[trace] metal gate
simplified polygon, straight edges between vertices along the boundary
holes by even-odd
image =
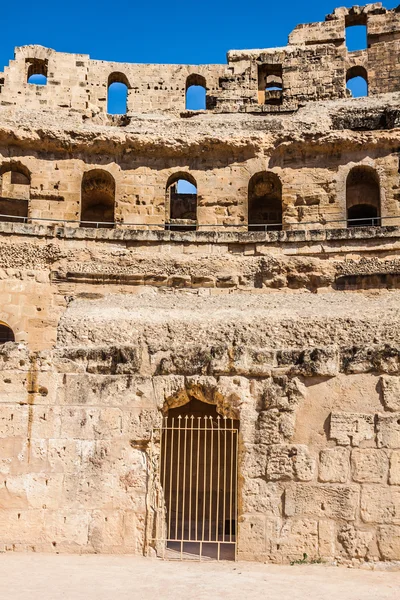
[[[165,418],[158,437],[160,445],[159,474],[162,491],[159,497],[160,507],[162,515],[157,547],[163,558],[184,560],[197,559],[236,560],[237,523],[238,431],[233,420],[225,417],[196,417],[187,415],[176,418]]]

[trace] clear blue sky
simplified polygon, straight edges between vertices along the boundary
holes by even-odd
[[[157,0],[136,2],[131,0],[71,0],[67,1],[41,0],[20,0],[17,4],[5,0],[1,7],[0,72],[13,56],[14,45],[39,44],[61,51],[89,54],[92,58],[128,62],[171,63],[225,63],[227,49],[271,47],[285,45],[289,33],[297,24],[321,20],[336,7],[343,3],[339,0],[312,0],[302,3],[297,1],[249,3],[237,0],[223,0],[196,2],[189,0]],[[400,0],[388,0],[382,4],[387,8],[395,8]]]

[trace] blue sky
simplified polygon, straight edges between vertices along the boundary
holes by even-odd
[[[270,47],[285,45],[289,33],[297,24],[321,20],[337,6],[344,4],[339,0],[311,0],[306,3],[290,0],[282,4],[278,2],[249,3],[237,0],[224,0],[196,2],[178,0],[143,2],[123,0],[73,0],[56,2],[48,0],[19,0],[18,4],[5,1],[1,11],[0,61],[0,72],[12,57],[14,46],[29,44],[41,44],[60,51],[90,54],[92,58],[125,62],[184,63],[194,64],[209,63],[225,63],[227,49]],[[388,0],[383,4],[388,8],[394,8],[400,0]]]

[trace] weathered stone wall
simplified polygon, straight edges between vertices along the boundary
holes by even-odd
[[[38,46],[25,46],[16,49],[15,57],[0,75],[0,105],[30,106],[40,109],[53,109],[66,108],[81,112],[89,119],[107,111],[107,92],[110,81],[122,81],[129,87],[127,114],[162,112],[181,113],[185,111],[185,98],[188,81],[206,82],[208,108],[220,112],[266,112],[293,111],[308,101],[346,98],[346,74],[351,68],[366,69],[370,96],[400,90],[400,71],[397,64],[400,40],[400,19],[397,10],[386,10],[379,2],[361,7],[338,9],[323,22],[298,26],[289,37],[289,45],[283,48],[236,51],[228,52],[228,65],[150,65],[115,63],[92,59],[87,55],[66,54]],[[282,93],[278,104],[270,102],[259,85],[259,71],[264,67],[280,68],[282,75]],[[367,25],[368,47],[362,51],[348,52],[345,41],[346,26]],[[47,86],[30,85],[27,81],[32,64],[38,73],[44,69],[48,76]]]
[[[336,10],[325,22],[297,27],[284,49],[229,52],[227,66],[121,65],[31,46],[17,49],[16,58],[0,77],[0,209],[26,209],[25,223],[18,222],[16,212],[0,216],[0,325],[11,327],[16,340],[0,346],[0,550],[155,553],[160,524],[157,437],[151,437],[166,410],[196,398],[239,420],[239,478],[238,557],[283,563],[304,557],[352,564],[400,561],[400,238],[399,173],[400,123],[397,63],[399,13],[375,5]],[[114,228],[81,228],[82,180],[88,171],[103,172],[115,183]],[[250,181],[256,174],[274,175],[273,199],[282,187],[282,231],[247,231]],[[169,231],[167,186],[179,174],[198,184],[197,231]],[[347,227],[349,172],[368,174],[351,200],[377,205],[378,212],[372,226]],[[107,83],[115,71],[122,73],[130,86],[126,120],[106,116]],[[182,115],[188,75],[206,79],[209,111]],[[346,70],[363,65],[369,73],[370,98],[345,98]],[[369,49],[348,54],[344,40],[345,26],[367,24]],[[283,80],[282,104],[275,89],[272,104],[260,103],[259,68],[264,76]],[[31,66],[47,69],[47,86],[38,87],[25,83]],[[264,190],[272,179],[252,179]]]
[[[0,295],[6,294],[18,280],[21,307],[40,305],[29,295],[33,280],[48,307],[41,304],[48,342],[34,319],[25,318],[29,345],[13,343],[2,346],[0,388],[1,542],[3,549],[67,552],[150,552],[153,545],[154,471],[151,431],[160,424],[163,407],[178,398],[206,397],[208,402],[223,400],[240,421],[239,558],[283,562],[296,559],[306,552],[311,559],[330,559],[357,564],[361,561],[399,560],[398,538],[399,514],[397,455],[400,451],[398,391],[400,384],[398,291],[337,292],[335,281],[345,274],[398,273],[398,230],[374,230],[299,232],[291,242],[286,233],[264,234],[132,233],[131,240],[118,240],[115,232],[64,230],[3,223],[3,262]],[[7,316],[2,310],[0,319],[12,318],[12,305]]]
[[[400,215],[399,198],[399,143],[397,131],[398,98],[393,96],[383,104],[377,100],[364,99],[334,103],[323,103],[305,108],[292,118],[265,116],[261,122],[259,117],[248,115],[229,116],[207,115],[187,120],[171,118],[165,122],[141,121],[121,130],[102,125],[92,125],[85,134],[75,134],[81,127],[80,121],[71,113],[58,117],[59,113],[37,113],[30,111],[17,114],[11,109],[0,109],[2,119],[0,129],[0,197],[17,197],[28,200],[28,217],[32,219],[69,220],[79,225],[81,210],[81,191],[83,174],[99,168],[110,174],[115,180],[115,219],[117,228],[148,226],[162,229],[169,220],[166,186],[171,175],[189,176],[195,180],[198,192],[197,223],[200,228],[209,230],[216,226],[246,227],[248,220],[248,193],[251,176],[266,170],[278,176],[282,186],[282,220],[284,229],[304,229],[322,226],[333,228],[346,226],[346,180],[352,168],[361,166],[375,170],[380,190],[380,214],[384,225],[396,224]],[[10,169],[26,171],[30,176],[30,186],[17,186],[28,188],[22,195],[12,194],[6,180]],[[23,132],[27,120],[30,124],[30,133]],[[171,128],[176,128],[176,137],[171,135]]]

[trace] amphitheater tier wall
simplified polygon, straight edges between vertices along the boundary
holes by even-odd
[[[400,166],[400,81],[397,62],[400,39],[400,13],[377,4],[336,9],[324,22],[297,26],[285,48],[229,51],[226,65],[141,65],[107,62],[36,46],[20,47],[0,78],[0,551],[91,552],[164,554],[167,501],[160,473],[162,451],[159,432],[164,417],[201,405],[207,416],[232,420],[239,427],[237,513],[229,520],[238,558],[271,562],[328,561],[349,565],[400,565]],[[197,187],[196,218],[181,217],[178,230],[171,229],[173,196],[193,207],[195,194],[176,189],[179,178]],[[127,115],[107,115],[107,91],[114,81],[128,86]],[[207,87],[207,111],[185,111],[185,96],[189,83]],[[369,97],[351,99],[345,81],[353,73],[367,73]],[[346,50],[346,28],[367,26],[367,48],[356,52]],[[42,87],[27,82],[32,73],[48,79]],[[94,228],[84,213],[84,205],[99,217]],[[204,483],[205,496],[212,507],[213,495]]]
[[[191,83],[207,87],[207,109],[218,112],[290,112],[310,101],[346,98],[346,81],[352,71],[366,73],[370,95],[400,91],[400,72],[396,64],[400,41],[400,18],[397,9],[387,10],[378,3],[346,9],[338,9],[323,22],[298,26],[289,37],[289,45],[278,49],[237,50],[229,52],[227,65],[157,65],[118,63],[92,59],[87,55],[61,53],[39,46],[24,46],[16,49],[14,59],[0,76],[0,105],[28,106],[40,109],[71,109],[83,113],[88,119],[107,111],[107,94],[110,83],[117,81],[128,86],[127,114],[144,113],[184,113],[187,88]],[[346,45],[346,27],[367,25],[367,45],[365,50],[349,52]],[[27,83],[31,72],[46,75],[48,85],[40,86]],[[278,87],[263,85],[264,77],[279,77]]]

